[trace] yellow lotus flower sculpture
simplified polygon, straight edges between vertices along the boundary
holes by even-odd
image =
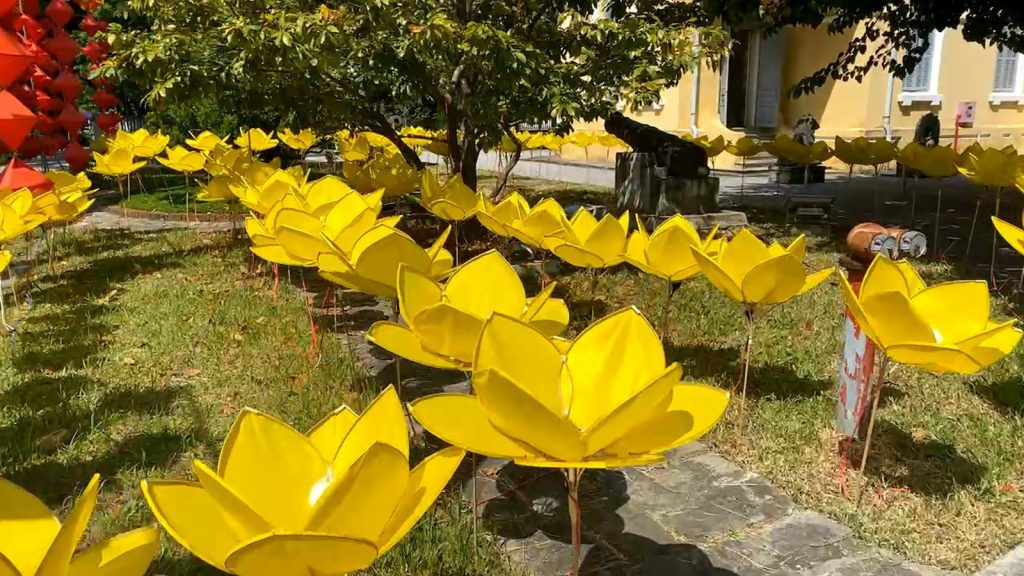
[[[580,469],[644,465],[662,461],[664,452],[698,438],[711,429],[724,413],[730,395],[718,388],[680,382],[682,370],[678,363],[667,366],[662,346],[653,329],[635,309],[630,308],[608,315],[585,330],[569,345],[565,353],[539,330],[514,318],[495,313],[485,322],[473,363],[473,395],[442,394],[425,397],[411,404],[412,415],[432,434],[453,445],[487,456],[512,459],[521,465]]]
[[[809,146],[798,143],[787,135],[783,134],[778,136],[773,140],[764,143],[764,149],[771,154],[799,165],[807,165],[825,161],[832,157],[833,151],[825,141],[817,141]]]
[[[240,202],[249,209],[259,214],[266,214],[287,195],[297,193],[304,184],[305,174],[300,170],[282,170],[260,163],[254,163],[248,170],[241,183],[237,186],[231,188],[232,192],[239,197]]]
[[[725,149],[727,144],[723,136],[719,136],[711,140],[708,136],[704,135],[692,141],[704,148],[704,149],[709,159],[713,159],[722,153]]]
[[[263,221],[253,217],[246,218],[245,229],[253,244],[251,251],[262,259],[278,264],[305,267],[315,266],[319,255],[330,250],[320,233],[322,226],[321,221],[304,210],[299,200],[293,196],[285,197],[269,211]]]
[[[764,151],[764,146],[756,140],[748,136],[744,136],[733,142],[726,144],[725,151],[734,156],[741,157],[747,157],[756,155]]]
[[[919,367],[935,373],[949,373],[972,374],[996,362],[1011,352],[1023,336],[1013,320],[994,322],[990,319],[990,302],[988,286],[985,281],[953,281],[927,287],[909,262],[896,262],[877,256],[864,276],[859,295],[855,294],[848,281],[841,276],[844,300],[863,331],[873,341],[894,361]]]
[[[268,150],[277,146],[279,141],[259,128],[251,128],[235,138],[234,142],[237,147],[246,149],[256,152]]]
[[[713,230],[702,240],[697,230],[685,217],[676,214],[659,225],[652,233],[648,234],[639,216],[636,217],[637,228],[628,239],[625,256],[625,260],[645,273],[676,283],[698,275],[701,271],[691,250],[696,250],[712,257],[716,255],[720,244],[714,240],[717,228]]]
[[[730,241],[724,244],[717,256],[710,256],[691,246],[690,251],[702,272],[717,289],[734,301],[744,304],[749,309],[781,303],[806,292],[826,280],[834,272],[833,267],[807,275],[803,262],[806,251],[806,238],[802,235],[786,248],[777,243],[767,246],[748,230],[744,228]]]
[[[146,158],[152,158],[164,151],[170,140],[170,137],[159,132],[153,134],[144,128],[131,132],[119,131],[115,137],[115,142],[120,146],[124,141],[122,137],[127,139],[129,149],[135,157]]]
[[[1017,251],[1024,255],[1024,229],[1018,227],[993,215],[992,221],[995,228],[999,235]]]
[[[456,174],[447,180],[443,186],[439,184],[435,174],[425,169],[421,177],[421,204],[439,218],[443,220],[456,222],[468,219],[474,215],[478,204],[477,195],[472,189],[465,185],[460,174]]]
[[[987,148],[979,153],[967,152],[961,156],[960,172],[978,185],[996,187],[1012,187],[1016,185],[1019,168],[1018,155],[1012,147],[1004,150]]]
[[[142,483],[143,494],[157,519],[169,534],[198,558],[220,570],[240,576],[308,576],[312,574],[344,574],[365,569],[400,541],[434,502],[463,459],[464,451],[450,447],[432,454],[410,471],[408,431],[402,407],[394,388],[387,387],[360,416],[345,406],[337,410],[304,435],[278,419],[250,409],[243,410],[236,420],[222,448],[216,471],[197,459],[192,466],[199,481],[148,480]]]
[[[212,177],[225,176],[233,178],[241,178],[253,161],[249,150],[230,147],[225,145],[216,145],[212,151],[206,153],[207,159],[205,169]]]
[[[497,203],[493,203],[482,192],[479,197],[475,215],[478,221],[491,232],[500,237],[509,237],[514,235],[509,227],[512,223],[524,219],[530,210],[530,205],[518,192],[513,192]]]
[[[298,132],[294,132],[286,128],[277,130],[277,135],[281,142],[290,148],[301,152],[305,152],[315,144],[317,139],[312,130],[308,129],[303,129]]]
[[[406,326],[391,322],[376,322],[366,335],[368,340],[397,355],[424,365],[447,369],[466,370],[471,368],[477,343],[485,321],[493,313],[499,313],[528,323],[546,336],[557,336],[565,330],[569,320],[569,312],[563,300],[551,298],[555,283],[550,284],[536,298],[528,299],[519,276],[497,251],[491,250],[470,260],[456,269],[443,286],[426,275],[403,266],[399,267],[397,282],[399,309]]]
[[[865,165],[876,166],[890,162],[896,158],[897,151],[894,145],[884,138],[870,139],[863,137],[858,137],[850,141],[845,140],[837,135],[835,141],[834,154],[837,159],[850,166],[859,165]]]
[[[903,165],[918,171],[931,178],[944,178],[953,176],[959,173],[957,165],[958,155],[949,147],[945,146],[927,147],[912,141],[899,151],[896,159]]]
[[[150,563],[159,550],[159,532],[155,526],[126,532],[75,553],[84,534],[96,503],[99,487],[99,475],[94,475],[62,524],[44,503],[25,490],[0,478],[0,574],[7,576],[144,576]]]
[[[316,180],[307,182],[300,187],[298,194],[306,205],[309,212],[319,218],[325,217],[333,208],[336,204],[349,195],[358,193],[354,190],[339,177],[332,175],[327,175]],[[381,193],[375,197],[382,198],[382,191],[377,191]],[[378,199],[376,204],[380,204]]]
[[[551,250],[562,260],[576,267],[589,268],[604,268],[613,266],[623,262],[626,250],[627,236],[630,216],[628,211],[616,218],[608,213],[598,222],[586,208],[579,208],[561,234],[550,240]]]
[[[156,158],[158,162],[178,172],[188,174],[202,170],[205,166],[206,160],[202,153],[196,151],[192,151],[180,146],[166,148],[166,156]]]
[[[13,259],[13,255],[10,251],[6,250],[0,250],[0,273],[7,269]]]
[[[545,198],[532,207],[521,220],[509,222],[506,227],[517,240],[535,248],[546,250],[551,250],[553,247],[571,226],[566,217],[563,207],[553,198]]]
[[[192,148],[201,152],[210,153],[219,146],[224,146],[225,142],[221,137],[210,131],[203,131],[194,138],[185,139],[185,143]]]
[[[195,198],[198,201],[213,202],[228,202],[238,200],[231,189],[231,178],[224,176],[218,176],[211,178],[207,183],[200,183],[199,190]]]
[[[46,216],[35,211],[34,200],[31,192],[27,189],[22,189],[12,192],[0,199],[0,244],[5,243],[36,228],[46,222]]]
[[[450,225],[428,249],[421,248],[409,235],[394,228],[396,219],[376,221],[366,232],[351,240],[351,248],[332,243],[332,251],[320,254],[317,264],[321,276],[329,281],[366,294],[389,298],[397,298],[397,280],[399,268],[404,265],[433,279],[439,279],[448,273],[453,263],[452,255],[443,247],[451,230]]]
[[[68,222],[76,219],[90,207],[95,201],[85,193],[77,191],[50,190],[40,194],[33,199],[32,211],[44,217],[47,222],[57,223]]]
[[[104,175],[114,177],[126,176],[132,173],[146,165],[145,161],[135,162],[132,152],[124,148],[115,148],[106,154],[93,153],[93,158],[95,162],[94,172]]]
[[[77,174],[73,174],[69,172],[60,170],[51,170],[43,174],[54,184],[53,189],[63,192],[70,192],[74,191],[81,192],[86,192],[93,184],[85,172],[81,172]]]

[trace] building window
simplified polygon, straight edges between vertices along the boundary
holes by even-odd
[[[941,103],[942,97],[938,92],[938,84],[941,65],[941,58],[943,31],[932,31],[924,42],[927,42],[927,48],[917,65],[903,80],[902,92],[900,96],[901,104],[908,105],[914,102],[926,101],[936,105]]]
[[[1002,46],[997,55],[993,89],[989,100],[994,104],[1006,102],[1019,102],[1023,100],[1024,84],[1024,58],[1018,53]]]

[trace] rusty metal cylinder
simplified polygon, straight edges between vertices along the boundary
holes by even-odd
[[[927,250],[927,240],[924,234],[917,231],[900,228],[890,228],[886,231],[896,240],[899,256],[905,258],[920,258],[924,256]]]

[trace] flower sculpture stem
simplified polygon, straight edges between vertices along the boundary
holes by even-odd
[[[755,312],[755,308],[751,306],[746,306],[744,310],[744,318],[747,330],[742,356],[743,369],[742,374],[742,381],[740,411],[740,417],[741,425],[744,420],[746,401],[746,394],[751,354],[754,330],[756,319]]]
[[[578,576],[579,574],[582,539],[582,525],[581,510],[578,496],[580,479],[582,475],[583,470],[574,468],[568,468],[566,472],[568,495],[568,508],[570,519],[572,550],[572,558],[570,568],[570,576]]]
[[[189,220],[189,205],[190,201],[189,178],[189,173],[185,171],[184,175],[185,185],[185,219],[187,223]],[[198,222],[198,216],[196,213],[196,219]]]
[[[454,263],[456,267],[461,264],[460,258],[459,235],[459,221],[454,221],[452,225],[452,231],[454,246]]]
[[[964,268],[966,271],[970,257],[970,250],[972,246],[975,229],[980,207],[980,195],[976,200],[976,204],[974,214],[970,231],[964,259]]]
[[[859,505],[864,489],[867,483],[867,479],[865,475],[867,462],[872,442],[874,427],[880,396],[885,383],[885,376],[887,371],[889,360],[888,356],[882,353],[875,385],[872,391],[873,395],[871,412],[869,418],[868,428],[866,434],[865,445],[861,460],[860,469],[862,477],[855,499],[855,503]]]
[[[668,329],[671,316],[671,301],[673,294],[673,286],[670,278],[667,282],[667,290],[665,299],[664,308],[659,329],[659,335],[662,341],[666,343]]]
[[[990,265],[990,280],[993,286],[996,284],[994,273],[994,264],[996,252],[996,248],[999,235],[994,232],[992,243]],[[999,218],[1002,191],[1002,187],[998,187],[996,195],[996,202],[994,212],[995,217]]]
[[[937,202],[936,207],[935,222],[932,247],[938,255],[940,218],[941,213],[942,185],[943,179],[940,177],[937,188]]]

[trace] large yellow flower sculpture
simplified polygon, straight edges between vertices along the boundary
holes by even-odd
[[[77,551],[96,503],[99,487],[99,475],[94,475],[83,493],[62,523],[54,515],[45,504],[28,492],[5,480],[0,479],[0,575],[9,576],[143,576],[159,548],[159,532],[155,526],[127,532],[89,547],[81,551]]]
[[[574,266],[584,268],[607,268],[623,262],[625,255],[630,216],[628,210],[617,218],[608,213],[598,222],[586,208],[579,208],[559,235],[550,238],[551,248],[555,255],[564,261]]]
[[[511,459],[522,465],[579,469],[643,465],[662,461],[665,452],[702,436],[721,418],[730,395],[716,387],[680,383],[682,368],[676,363],[667,366],[659,336],[635,309],[627,308],[603,318],[581,333],[565,351],[532,325],[496,312],[485,322],[473,363],[473,389],[476,394],[438,394],[415,401],[410,407],[415,418],[430,432],[450,444],[487,456]]]
[[[916,366],[935,373],[949,373],[972,374],[999,360],[1011,352],[1023,335],[1013,320],[995,322],[990,319],[990,301],[987,283],[983,281],[954,281],[927,287],[909,262],[896,262],[877,256],[864,276],[859,294],[855,294],[845,276],[840,279],[846,304],[863,331],[891,359],[899,363]]]
[[[465,185],[460,174],[456,174],[447,180],[443,186],[439,183],[435,174],[428,170],[424,170],[421,177],[421,202],[429,211],[442,220],[458,222],[472,217],[475,213],[478,203],[477,195],[472,189]]]
[[[308,576],[312,574],[344,574],[364,569],[399,542],[434,502],[462,460],[464,451],[451,447],[432,454],[410,471],[408,433],[402,406],[393,388],[389,387],[360,415],[343,406],[304,435],[275,418],[247,408],[238,416],[225,442],[215,471],[199,460],[192,465],[199,482],[156,480],[143,481],[142,490],[156,518],[175,540],[209,565],[238,576]]]
[[[309,129],[303,129],[297,132],[286,128],[277,130],[277,135],[281,142],[290,148],[300,152],[305,152],[315,144],[317,139],[313,131]]]
[[[22,189],[15,192],[8,191],[0,200],[0,245],[5,243],[34,229],[46,222],[46,216],[36,211],[32,194],[28,189]]]
[[[185,139],[186,144],[196,150],[203,152],[209,153],[219,146],[225,144],[224,140],[214,133],[210,131],[203,131],[194,138]]]
[[[237,147],[246,149],[256,152],[268,150],[277,146],[279,141],[266,132],[259,128],[251,128],[235,138],[234,142]]]
[[[647,232],[638,214],[636,218],[637,228],[629,237],[626,248],[625,260],[645,273],[658,277],[673,283],[680,282],[700,274],[701,270],[694,257],[691,249],[695,249],[710,256],[716,255],[721,242],[714,239],[717,229],[712,230],[703,240],[694,226],[683,216],[676,214],[663,222],[651,233]]]
[[[93,157],[95,164],[93,171],[103,175],[114,177],[119,177],[126,176],[145,166],[146,162],[142,161],[135,162],[132,154],[128,149],[122,148],[115,148],[106,154],[93,153]]]
[[[476,218],[483,226],[499,237],[510,237],[514,235],[509,225],[526,217],[530,210],[528,202],[517,192],[513,192],[497,203],[491,202],[484,194],[480,194],[476,214]]]
[[[758,141],[748,136],[743,136],[734,142],[726,143],[724,150],[730,154],[737,157],[748,157],[756,155],[764,151],[764,146]]]
[[[457,268],[443,286],[427,276],[404,266],[399,267],[397,284],[399,308],[405,326],[392,322],[379,322],[373,325],[367,335],[368,340],[397,355],[421,364],[440,368],[466,370],[471,368],[478,340],[485,321],[493,313],[500,313],[526,322],[547,336],[556,336],[564,331],[569,321],[569,312],[563,300],[550,297],[556,284],[551,284],[537,297],[528,299],[518,274],[498,252],[492,250],[474,258]]]
[[[1002,191],[1004,187],[1015,187],[1020,171],[1020,163],[1018,154],[1012,145],[1002,149],[988,148],[983,149],[969,148],[961,155],[959,171],[975,183],[983,186],[996,188],[996,201],[994,211],[994,216],[999,218]],[[976,200],[976,205],[965,253],[965,266],[969,257],[981,201],[980,195]],[[994,279],[994,264],[996,252],[996,239],[993,235],[990,265],[990,277]]]
[[[554,198],[545,198],[529,209],[523,218],[517,221],[509,222],[506,227],[516,239],[531,247],[543,250],[550,250],[565,231],[570,225],[563,208]]]
[[[178,172],[189,174],[202,170],[205,166],[206,160],[202,153],[195,151],[191,151],[180,146],[169,147],[165,151],[165,156],[156,158],[158,162]]]

